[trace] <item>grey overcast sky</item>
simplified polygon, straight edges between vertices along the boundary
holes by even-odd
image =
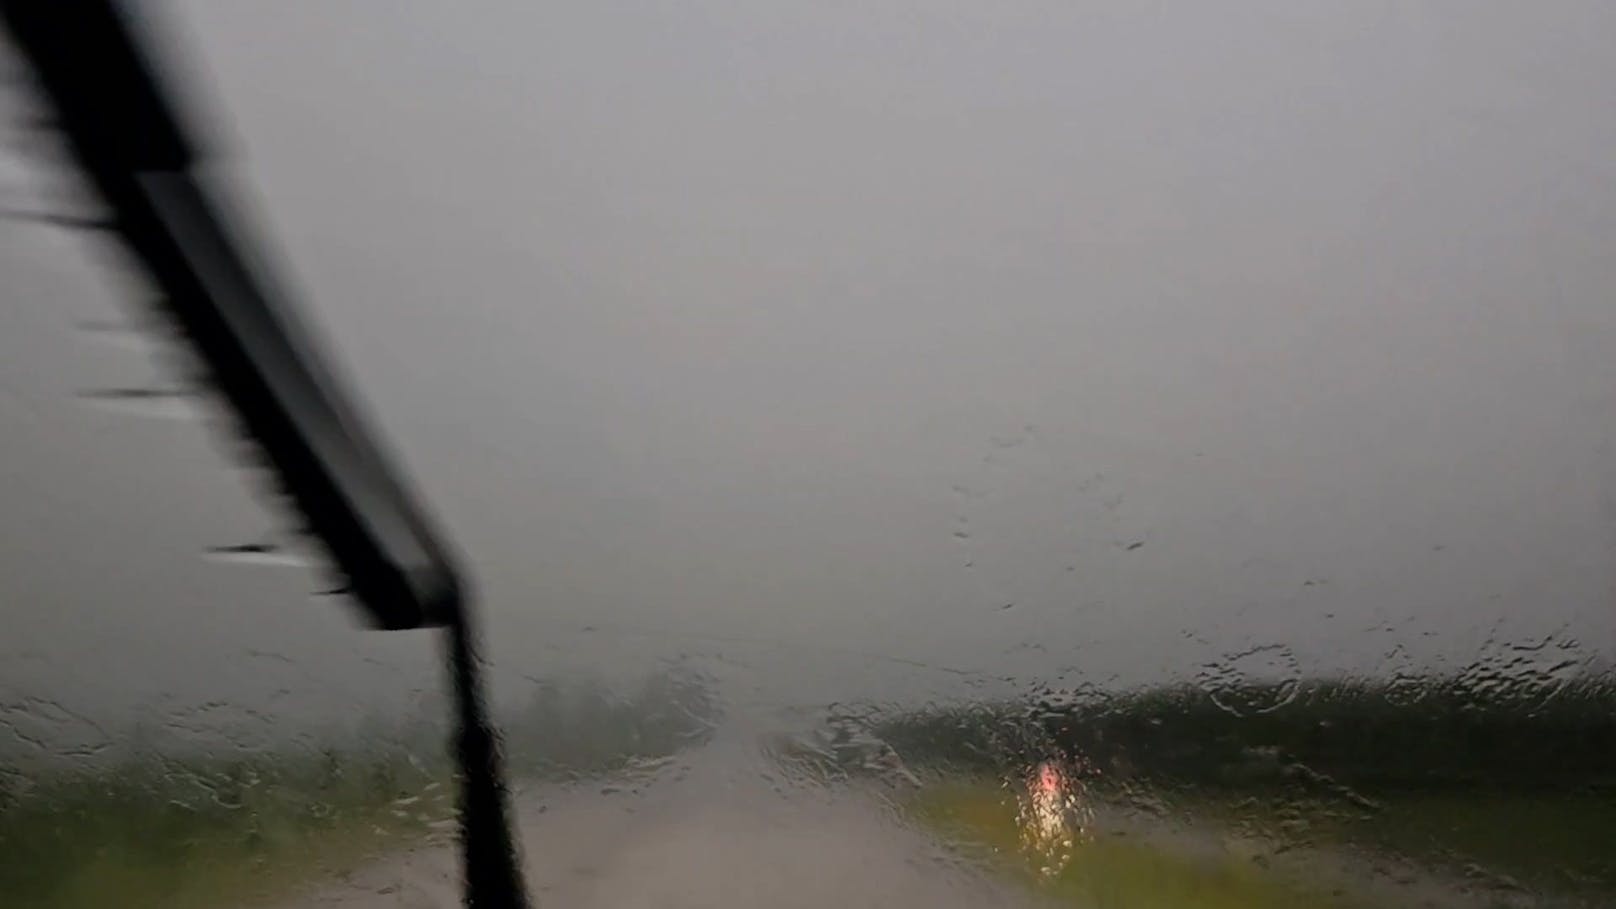
[[[1544,659],[1581,665],[1610,656],[1616,527],[1616,6],[1606,2],[1295,3],[879,2],[189,2],[161,5],[199,106],[212,117],[228,181],[475,570],[497,664],[509,676],[630,669],[673,654],[699,655],[768,699],[948,697],[1032,685],[1192,678],[1210,663],[1256,674],[1456,670],[1513,642],[1553,641]],[[114,719],[133,705],[226,703],[341,712],[388,689],[435,689],[425,638],[363,634],[305,571],[208,562],[205,547],[257,538],[281,520],[258,506],[207,423],[118,413],[78,398],[80,391],[162,382],[138,340],[75,329],[138,294],[84,238],[11,222],[0,224],[7,305],[0,308],[0,688]],[[42,199],[38,145],[14,136],[0,174],[8,201]]]

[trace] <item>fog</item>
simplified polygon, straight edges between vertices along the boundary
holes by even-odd
[[[1453,671],[1512,642],[1554,640],[1545,658],[1587,668],[1611,656],[1616,504],[1616,180],[1615,9],[1606,3],[1502,4],[677,3],[190,2],[159,6],[199,115],[214,127],[221,174],[471,567],[499,685],[555,674],[629,674],[683,656],[756,705],[963,698],[1033,687],[1191,679],[1211,664],[1264,675]],[[118,318],[141,293],[92,237],[10,220],[0,224],[0,426],[0,692],[13,707],[34,696],[114,726],[133,711],[214,704],[282,719],[385,710],[439,684],[426,635],[365,633],[311,571],[209,561],[206,547],[258,539],[282,526],[209,421],[114,412],[84,392],[171,384],[140,338],[82,327]],[[0,182],[8,208],[58,202],[48,150],[13,127]]]

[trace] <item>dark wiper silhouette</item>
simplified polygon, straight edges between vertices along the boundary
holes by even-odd
[[[456,754],[463,786],[460,810],[466,905],[486,909],[528,906],[512,835],[496,740],[484,707],[473,625],[462,578],[437,531],[344,392],[287,298],[263,270],[264,256],[249,255],[227,212],[197,173],[198,147],[154,69],[150,47],[137,40],[124,11],[112,0],[0,0],[0,15],[34,72],[75,160],[110,210],[105,226],[131,251],[160,292],[158,302],[205,364],[211,382],[235,412],[246,435],[256,441],[273,475],[345,578],[346,591],[375,626],[386,629],[444,627],[458,723]]]

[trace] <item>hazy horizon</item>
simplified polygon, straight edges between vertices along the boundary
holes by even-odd
[[[915,703],[1064,685],[1194,680],[1208,665],[1258,677],[1453,671],[1481,658],[1567,673],[1616,656],[1611,553],[1616,544],[1616,163],[1610,4],[1099,5],[1058,3],[611,4],[251,3],[162,3],[194,94],[218,131],[220,171],[471,567],[502,696],[520,697],[525,676],[635,676],[681,656],[720,678],[731,700],[767,709],[850,697]],[[7,429],[0,520],[0,696],[20,716],[37,697],[102,721],[138,709],[252,708],[268,723],[390,709],[441,683],[426,635],[370,633],[305,570],[210,561],[207,547],[264,538],[286,521],[257,503],[216,430],[201,421],[112,412],[84,392],[172,384],[138,337],[80,327],[117,318],[139,293],[83,235],[5,220],[0,256],[12,303],[0,310],[0,417]],[[6,208],[40,202],[41,149],[13,126],[0,178]]]

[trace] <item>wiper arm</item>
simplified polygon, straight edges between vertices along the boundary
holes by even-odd
[[[195,169],[201,155],[119,5],[111,0],[0,0],[0,13],[55,113],[72,155],[110,209],[111,227],[160,290],[160,303],[206,366],[212,381],[262,452],[282,487],[346,579],[352,597],[373,625],[386,629],[444,627],[458,726],[456,755],[462,780],[461,823],[466,905],[486,909],[524,909],[528,904],[517,861],[497,743],[484,703],[472,618],[459,574],[440,536],[339,385],[289,301],[262,272],[263,257],[246,257],[221,203],[211,194]]]

